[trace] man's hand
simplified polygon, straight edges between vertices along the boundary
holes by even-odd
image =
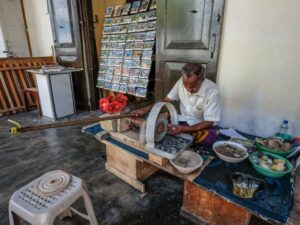
[[[186,126],[179,125],[175,125],[169,124],[168,127],[168,133],[172,135],[177,135],[181,133],[185,132],[185,130]]]
[[[152,107],[152,105],[148,106],[143,108],[137,109],[131,112],[132,113],[138,115],[136,116],[141,116],[145,115],[149,112]]]

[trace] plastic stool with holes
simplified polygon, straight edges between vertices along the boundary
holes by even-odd
[[[91,225],[98,225],[90,198],[88,194],[87,188],[83,181],[79,178],[68,174],[68,173],[59,170],[47,173],[15,192],[11,198],[9,204],[9,215],[10,225],[14,225],[18,223],[19,219],[21,218],[33,225],[53,225],[55,219],[59,216],[61,219],[67,216],[72,217],[71,211],[88,220]],[[83,214],[70,206],[81,197],[83,198],[86,207],[87,215]]]

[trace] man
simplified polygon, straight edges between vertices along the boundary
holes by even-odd
[[[183,68],[181,77],[169,93],[163,100],[165,102],[169,102],[180,101],[180,106],[181,114],[178,119],[181,121],[180,125],[169,125],[168,130],[170,134],[175,135],[181,133],[191,133],[195,134],[200,131],[211,128],[216,122],[220,121],[220,111],[221,111],[219,91],[215,83],[205,78],[205,71],[201,64],[188,63]],[[152,106],[134,111],[138,114],[143,115],[150,111]]]

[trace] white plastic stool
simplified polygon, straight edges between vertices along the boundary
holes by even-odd
[[[34,190],[35,185],[40,182],[42,177],[46,176],[46,175],[57,171],[53,171],[46,174],[38,178],[22,188],[15,192],[11,198],[9,204],[9,215],[10,225],[14,225],[17,224],[19,218],[21,218],[33,225],[53,225],[55,218],[59,215],[61,219],[66,216],[71,216],[71,211],[90,221],[90,225],[98,225],[94,212],[92,204],[85,184],[81,179],[71,175],[71,180],[69,184],[65,189],[58,193],[45,197],[38,194]],[[88,215],[79,212],[75,209],[70,206],[81,197],[82,197],[84,201],[86,209]],[[64,171],[58,171],[59,173]]]

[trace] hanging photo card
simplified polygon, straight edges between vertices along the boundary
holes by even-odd
[[[115,66],[119,67],[123,65],[123,59],[114,59],[114,66]]]
[[[128,85],[127,92],[128,94],[135,95],[135,87],[129,87]]]
[[[106,59],[102,59],[100,65],[105,66],[109,65],[108,64],[108,60]]]
[[[148,22],[147,29],[145,30],[156,30],[156,21],[157,20]]]
[[[130,74],[130,68],[128,67],[123,67],[122,74],[124,76],[129,76]]]
[[[131,87],[136,87],[138,83],[139,80],[138,77],[129,77],[128,86]]]
[[[100,65],[99,69],[99,73],[104,74],[106,73],[107,67],[107,66]]]
[[[135,42],[133,43],[132,44],[132,49],[135,50],[143,50],[144,46],[144,42]]]
[[[125,48],[125,42],[120,42],[118,43],[117,44],[116,49],[119,50],[124,50]]]
[[[128,33],[136,32],[137,30],[137,24],[129,24],[127,29]]]
[[[150,60],[142,60],[141,64],[141,68],[144,69],[150,69],[151,67],[151,65],[152,61]]]
[[[136,29],[137,32],[145,31],[147,28],[147,24],[149,23],[145,22],[143,23],[138,23]]]
[[[106,50],[102,51],[101,52],[101,57],[100,55],[101,59],[106,58],[108,57],[109,51],[104,51]]]
[[[119,92],[124,93],[128,92],[127,91],[127,84],[121,84],[119,90]]]
[[[139,78],[149,78],[150,70],[146,70],[143,69],[140,71]]]
[[[111,82],[113,78],[113,75],[110,75],[106,74],[105,77],[105,81],[107,82]]]
[[[149,79],[147,79],[139,78],[138,85],[136,86],[147,88],[148,83],[149,81]]]
[[[139,12],[143,12],[147,11],[149,6],[150,0],[143,0],[140,6],[140,8]]]
[[[103,35],[102,40],[102,42],[106,42],[105,43],[110,41],[110,35]]]
[[[135,41],[136,35],[135,33],[130,33],[132,34],[128,34],[127,37],[126,42],[131,42]]]
[[[132,50],[133,48],[134,43],[128,42],[127,44],[126,42],[125,49],[126,50]]]
[[[132,66],[131,62],[133,61],[129,60],[124,60],[123,65],[123,67],[131,68],[131,64]]]
[[[105,11],[105,17],[112,17],[113,11],[113,7],[107,7]]]
[[[121,5],[117,5],[119,6],[116,6],[114,14],[114,17],[118,17],[121,16],[122,12],[122,10],[123,6]]]
[[[121,76],[114,75],[116,76],[113,76],[112,82],[115,83],[120,83]]]
[[[130,14],[135,14],[139,11],[140,3],[142,2],[138,1],[136,1],[132,3],[132,5],[131,9]]]
[[[146,97],[147,91],[147,89],[145,88],[138,87],[137,89],[136,87],[136,91],[135,95],[139,97]]]
[[[157,1],[158,0],[152,0],[150,7],[150,10],[155,9],[156,9]]]
[[[131,59],[133,54],[133,51],[131,50],[129,51],[125,51],[124,55],[124,59]]]
[[[115,58],[115,51],[109,51],[109,53],[108,58],[113,59],[111,58]],[[111,66],[111,65],[112,64],[108,65]]]
[[[122,73],[122,67],[114,67],[114,75],[121,75]]]
[[[138,22],[143,22],[148,21],[149,17],[149,13],[148,12],[146,13],[139,13],[138,16]]]
[[[113,67],[115,62],[115,60],[113,59],[108,59],[108,65],[106,66],[110,67]]]
[[[114,71],[114,67],[110,66],[108,68],[107,66],[106,74],[108,74],[112,75]]]
[[[103,34],[110,34],[112,31],[112,27],[104,27],[103,30]]]
[[[142,55],[142,59],[151,59],[152,57],[153,51],[151,50],[144,50]]]
[[[146,34],[147,33],[142,32],[144,33],[136,33],[135,36],[135,41],[144,41]]]
[[[116,42],[117,40],[117,35],[110,35],[110,42]]]
[[[138,77],[140,73],[140,69],[130,69],[130,76]]]
[[[105,82],[104,84],[104,88],[108,90],[111,90],[112,86],[112,83],[110,82]]]
[[[117,42],[109,42],[111,43],[107,43],[109,44],[108,49],[111,50],[115,50],[117,45]]]
[[[131,15],[131,23],[137,23],[138,22],[139,14],[134,14],[136,15]]]
[[[148,31],[147,33],[146,31],[145,37],[145,41],[150,41],[155,40],[156,35],[156,31]]]
[[[149,14],[149,18],[147,19],[152,20],[156,20],[156,10],[152,10],[154,11],[150,11]]]
[[[127,37],[127,34],[120,34],[118,35],[117,36],[117,41],[120,42],[125,42]]]
[[[128,84],[129,76],[122,76],[120,82],[120,84]]]
[[[133,51],[132,59],[141,59],[142,53],[142,51]]]
[[[111,90],[115,92],[118,92],[119,90],[120,85],[115,83],[113,83],[112,86]]]
[[[122,24],[128,24],[132,22],[131,17],[132,16],[124,16],[123,19]]]
[[[111,26],[113,23],[113,19],[111,18],[105,18],[104,22],[104,26]]]
[[[104,86],[105,81],[103,80],[97,80],[97,84],[96,87],[99,88],[103,88]]]
[[[127,31],[127,25],[120,25],[119,27],[119,31],[118,29],[117,33],[122,34],[126,33]]]
[[[148,42],[144,42],[144,44],[143,49],[146,50],[152,50],[154,45],[154,41],[146,41]]]
[[[123,16],[127,16],[129,14],[131,7],[131,3],[127,3],[124,7],[124,9],[122,13]]]

